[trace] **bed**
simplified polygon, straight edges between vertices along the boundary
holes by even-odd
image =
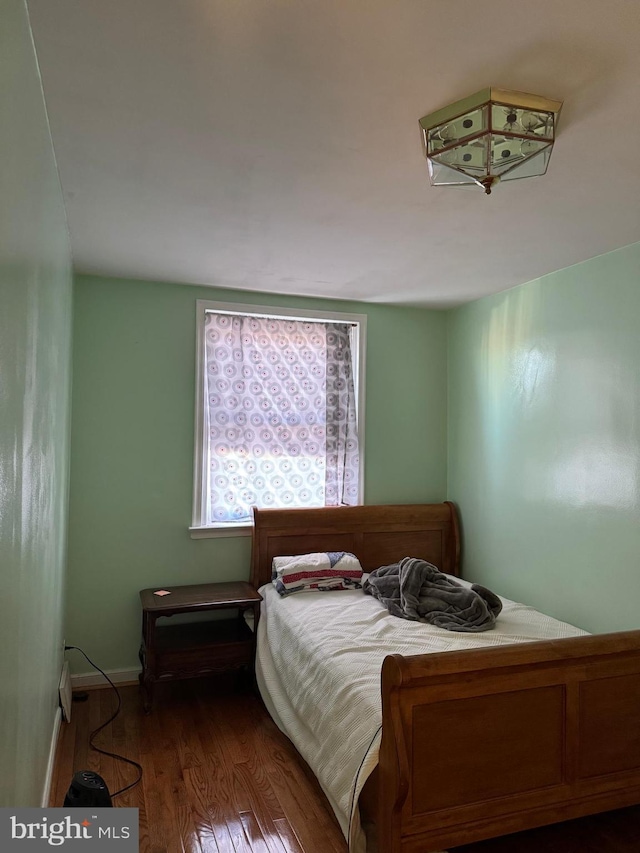
[[[339,767],[316,765],[305,754],[305,739],[291,729],[284,704],[276,708],[269,692],[267,665],[258,666],[259,684],[269,712],[310,763],[337,814],[353,852],[364,849],[358,813],[375,823],[378,849],[382,853],[426,853],[571,818],[640,803],[640,631],[592,636],[559,622],[546,640],[536,641],[544,616],[525,615],[526,635],[514,628],[502,646],[493,631],[483,634],[488,646],[452,651],[414,654],[408,641],[403,655],[392,645],[382,653],[375,706],[347,694],[344,703],[357,709],[355,716],[370,726],[363,735],[354,724],[354,713],[337,728],[344,737],[338,753],[359,763],[345,825],[345,803],[336,803],[335,791],[322,782]],[[251,580],[256,589],[270,583],[272,557],[323,551],[352,551],[367,572],[408,555],[425,559],[452,575],[459,576],[460,540],[456,508],[448,501],[442,504],[287,510],[254,510]],[[315,600],[327,610],[316,618],[331,625],[338,643],[315,661],[324,664],[323,702],[316,718],[302,721],[311,733],[332,727],[323,720],[348,687],[331,671],[341,655],[360,654],[352,639],[358,632],[355,597],[371,599],[356,591],[292,595],[282,601],[297,601],[281,619],[295,654],[296,630],[313,620],[299,609]],[[278,611],[276,591],[267,585],[264,610],[258,628],[258,647]],[[312,688],[313,661],[299,678],[299,697]],[[345,625],[354,624],[356,633],[341,635],[334,601],[339,601]],[[271,667],[271,678],[277,681],[293,677],[282,664]],[[520,618],[507,601],[506,620]],[[327,762],[336,754],[336,746],[329,746]],[[365,751],[363,745],[373,730],[374,736]]]

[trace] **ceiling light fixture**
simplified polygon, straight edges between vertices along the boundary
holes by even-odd
[[[546,172],[555,138],[556,125],[562,102],[524,93],[493,88],[488,88],[419,119],[431,182],[435,186],[481,186],[487,195],[498,182],[542,175]]]

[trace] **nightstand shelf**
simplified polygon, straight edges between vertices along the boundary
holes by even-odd
[[[244,611],[252,610],[256,627],[259,614],[260,595],[248,584],[243,582],[226,583],[171,587],[165,587],[169,595],[157,596],[157,589],[147,589],[140,592],[143,613],[142,642],[139,655],[142,666],[140,681],[142,687],[145,711],[151,711],[155,683],[159,681],[178,680],[239,669],[253,669],[255,654],[255,633],[249,629],[244,619]],[[156,622],[161,617],[169,617],[179,614],[212,611],[223,609],[238,610],[238,617],[215,619],[210,621],[169,625]]]

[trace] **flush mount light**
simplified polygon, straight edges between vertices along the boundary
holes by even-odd
[[[562,102],[524,93],[493,88],[488,88],[428,115],[420,119],[425,153],[427,158],[431,184],[435,186],[481,186],[488,195],[498,182],[542,175],[546,172],[555,138],[555,130]]]

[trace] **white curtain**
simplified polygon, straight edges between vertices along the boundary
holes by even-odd
[[[308,507],[354,505],[358,503],[359,457],[353,363],[348,324],[343,324],[234,315],[209,312],[205,322],[208,447],[207,496],[207,518],[209,523],[246,521],[250,516],[250,507]]]

